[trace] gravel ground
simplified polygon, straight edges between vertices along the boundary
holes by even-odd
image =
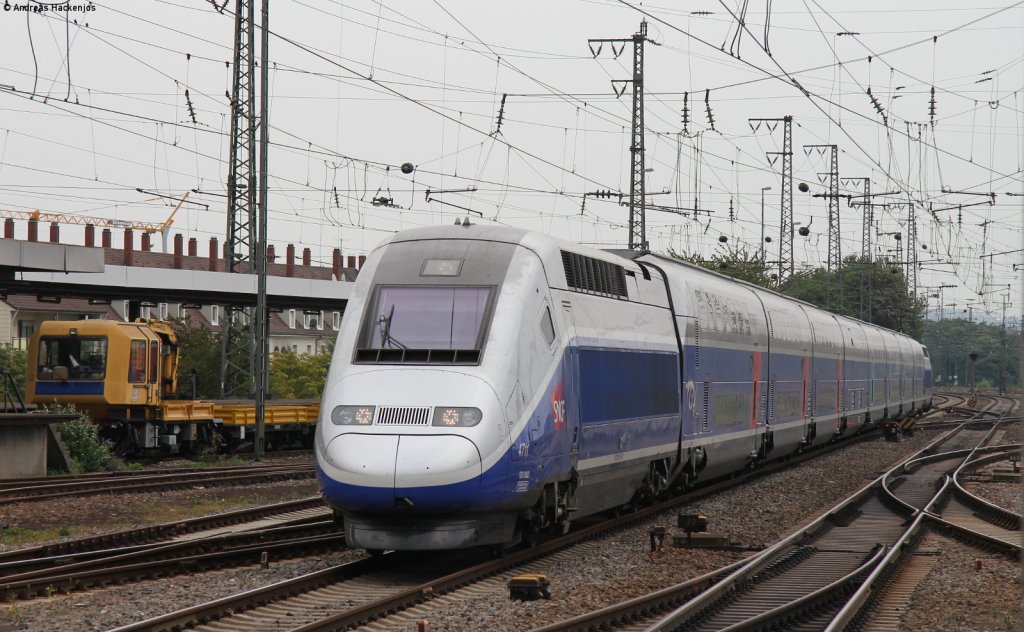
[[[932,432],[920,432],[914,437],[895,444],[876,439],[786,470],[658,516],[650,522],[602,540],[600,546],[544,571],[551,583],[552,599],[529,602],[510,602],[505,591],[446,608],[425,616],[432,630],[458,631],[491,630],[522,630],[549,624],[635,597],[691,579],[739,559],[738,553],[668,548],[653,558],[649,552],[649,529],[655,526],[666,526],[670,533],[681,533],[676,524],[677,513],[702,513],[709,518],[709,532],[727,535],[737,545],[757,547],[771,543],[792,532],[881,474],[891,465],[922,447],[938,436]],[[808,493],[792,493],[803,489]]]
[[[1019,483],[1005,482],[987,482],[985,483],[971,483],[966,486],[967,490],[984,499],[998,506],[1020,514],[1024,513],[1024,500],[1021,495],[1024,490]]]
[[[310,497],[317,493],[316,481],[309,479],[263,483],[247,486],[205,487],[126,494],[85,496],[0,505],[0,551],[27,546],[64,540],[224,512],[273,503]]]
[[[733,553],[668,548],[653,557],[649,552],[649,528],[661,525],[676,533],[676,512],[703,513],[709,518],[709,531],[726,534],[736,543],[747,547],[768,544],[796,529],[870,481],[894,463],[924,446],[937,435],[933,432],[918,432],[915,437],[896,443],[885,442],[880,437],[804,464],[662,515],[645,524],[601,540],[597,546],[581,547],[580,552],[544,569],[551,582],[552,599],[525,603],[509,601],[504,585],[492,594],[471,596],[427,614],[431,630],[519,630],[550,623],[692,578],[739,558]],[[0,632],[66,629],[100,630],[276,581],[351,559],[359,553],[339,552],[319,559],[276,563],[266,570],[241,569],[135,584],[16,605],[15,609],[0,607]]]
[[[940,552],[940,559],[918,586],[912,596],[910,608],[901,621],[901,630],[907,632],[931,631],[938,632],[1017,632],[1023,627],[1021,565],[1002,555],[987,553],[936,533],[929,533],[922,542],[922,547],[937,548]],[[980,562],[980,571],[975,567]]]

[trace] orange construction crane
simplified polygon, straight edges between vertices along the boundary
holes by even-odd
[[[81,215],[36,211],[14,211],[0,209],[0,217],[19,219],[34,219],[41,222],[46,222],[79,225],[110,226],[128,228],[149,233],[161,233],[163,238],[163,250],[167,253],[169,232],[175,215],[186,200],[191,191],[186,191],[164,222],[143,222],[95,217]]]

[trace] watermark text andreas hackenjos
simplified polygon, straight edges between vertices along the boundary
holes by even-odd
[[[91,12],[96,10],[96,5],[91,1],[80,4],[73,4],[66,0],[63,2],[12,2],[9,0],[4,0],[3,5],[3,11],[8,12],[24,12],[43,13],[47,12],[66,13],[84,13]]]

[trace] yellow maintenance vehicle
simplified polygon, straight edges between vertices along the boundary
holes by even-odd
[[[200,446],[220,443],[232,449],[241,449],[255,433],[255,405],[249,400],[207,401],[176,398],[179,355],[177,337],[170,323],[151,319],[139,319],[132,323],[108,320],[48,321],[41,323],[29,344],[26,392],[29,404],[69,404],[86,413],[99,425],[102,436],[114,442],[118,451],[128,454],[154,450],[189,452]],[[311,400],[268,401],[265,411],[265,427],[268,447],[300,444],[311,447],[319,412],[319,402]]]

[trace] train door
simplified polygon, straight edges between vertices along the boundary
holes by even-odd
[[[566,349],[562,367],[562,383],[563,397],[560,404],[561,410],[555,412],[556,423],[561,416],[561,422],[570,438],[570,467],[575,472],[578,460],[580,448],[580,404],[579,381],[579,347],[574,344],[575,332],[575,325],[571,302],[564,301],[562,305],[566,331]]]
[[[764,429],[756,448],[761,459],[765,459],[774,446],[774,442],[772,425],[774,421],[775,375],[776,370],[771,361],[773,350],[774,326],[770,310],[762,302],[762,307],[767,326],[767,348],[763,350],[764,363],[758,403],[758,425]]]
[[[816,354],[822,353],[815,337],[815,325],[812,318],[807,318],[811,336],[810,348],[803,358],[802,364],[803,386],[803,419],[804,423],[803,434],[803,443],[808,446],[813,442],[816,435],[816,426],[814,421],[817,403],[817,389],[818,381],[816,377]]]

